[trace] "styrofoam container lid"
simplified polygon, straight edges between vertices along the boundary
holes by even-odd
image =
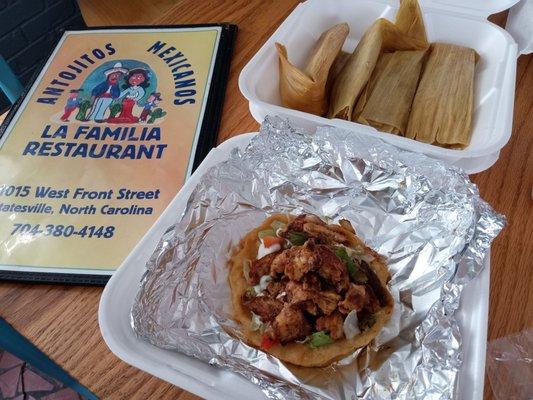
[[[214,367],[195,359],[174,351],[156,347],[142,340],[135,335],[130,323],[130,312],[144,272],[146,264],[162,236],[184,210],[190,195],[207,169],[228,158],[235,147],[244,149],[255,133],[238,136],[228,140],[212,150],[152,227],[134,249],[108,282],[101,297],[99,308],[99,323],[102,335],[106,343],[113,353],[127,363],[205,398],[218,400],[247,399],[267,399],[258,386],[238,375],[224,369]],[[458,321],[463,340],[463,364],[458,379],[456,393],[458,399],[482,400],[483,396],[489,295],[490,252],[484,262],[484,268],[480,275],[468,284],[463,293],[458,313]]]
[[[399,147],[453,162],[467,159],[467,172],[477,172],[490,166],[497,158],[499,150],[508,142],[511,132],[514,100],[517,48],[515,41],[505,30],[484,19],[489,15],[512,6],[517,0],[488,1],[480,0],[470,0],[466,2],[446,0],[420,1],[429,42],[441,41],[471,47],[479,53],[480,59],[476,68],[472,138],[470,145],[464,150],[449,149],[378,131],[371,127],[353,122],[337,119],[330,119],[282,107],[279,94],[278,56],[274,45],[277,41],[287,46],[290,60],[297,65],[302,65],[312,47],[322,32],[337,23],[346,22],[350,25],[350,33],[343,47],[344,51],[352,52],[365,31],[376,19],[382,17],[393,21],[399,5],[397,1],[388,0],[308,0],[296,8],[242,70],[239,80],[240,90],[249,101],[252,114],[259,122],[269,113],[289,118],[299,125],[309,128],[326,125],[357,131],[364,134],[376,136]]]

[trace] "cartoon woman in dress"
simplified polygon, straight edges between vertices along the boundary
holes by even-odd
[[[122,109],[119,115],[107,120],[108,123],[137,123],[140,119],[132,115],[134,105],[146,94],[144,88],[148,87],[150,83],[149,80],[148,71],[141,68],[136,68],[131,70],[130,70],[125,79],[127,83],[121,88],[125,89],[120,94],[119,99],[122,99]]]

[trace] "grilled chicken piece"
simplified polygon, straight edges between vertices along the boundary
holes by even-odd
[[[291,281],[287,285],[286,290],[288,295],[287,298],[290,304],[297,305],[312,315],[317,315],[319,308],[322,313],[328,315],[330,314],[337,308],[340,296],[334,292],[322,292],[315,290],[307,289],[305,284],[303,284]]]
[[[365,285],[359,285],[351,283],[344,300],[339,303],[339,311],[347,315],[351,310],[361,311],[369,302],[369,294]]]
[[[339,219],[339,225],[350,232],[354,234],[356,233],[355,230],[352,225],[351,222],[345,219],[341,219],[340,221]]]
[[[347,268],[337,255],[328,247],[324,245],[317,245],[316,248],[318,253],[319,261],[318,274],[324,279],[333,285],[338,293],[348,289],[349,284],[349,277]]]
[[[321,291],[321,284],[319,278],[319,277],[315,272],[311,272],[307,274],[306,274],[302,280],[304,288],[307,290]]]
[[[321,317],[317,319],[316,323],[316,327],[317,331],[325,331],[329,333],[331,338],[335,340],[341,339],[345,337],[343,327],[343,316],[337,311],[330,315]]]
[[[305,311],[312,315],[317,315],[318,311],[317,307],[314,301],[316,293],[315,291],[306,289],[304,284],[292,281],[290,281],[286,287],[287,295],[287,299],[289,303],[299,307]]]
[[[289,279],[293,280],[300,281],[306,273],[316,268],[318,259],[315,251],[314,244],[310,240],[302,246],[293,247],[289,249],[285,250],[274,259],[271,266],[270,274],[274,276],[278,274],[284,273]]]
[[[368,288],[371,289],[375,299],[380,305],[384,307],[387,303],[387,296],[386,291],[383,287],[379,278],[373,269],[363,260],[360,265],[360,266],[363,271],[368,278]]]
[[[314,296],[314,292],[310,290],[305,289],[303,284],[294,281],[290,281],[286,286],[286,290],[288,295],[288,299],[291,304],[297,304],[309,300],[313,300]]]
[[[270,272],[271,265],[273,261],[280,252],[275,252],[277,253],[272,253],[265,256],[259,259],[252,261],[250,268],[248,284],[252,285],[256,285],[260,283],[260,278],[264,275],[268,275]]]
[[[316,292],[314,298],[314,302],[325,315],[328,315],[335,311],[341,298],[337,293],[333,292]]]
[[[306,223],[313,223],[323,225],[326,223],[318,217],[312,214],[301,214],[296,217],[293,221],[289,223],[284,232],[303,232],[303,225]]]
[[[280,301],[273,298],[267,296],[249,297],[245,296],[243,300],[244,306],[254,313],[260,316],[262,322],[269,322],[275,319],[278,314],[280,313],[283,308],[284,303]]]
[[[319,224],[311,222],[307,222],[303,224],[303,232],[308,234],[311,238],[316,238],[317,242],[324,244],[344,244],[348,245],[350,242],[348,237],[344,231],[340,227],[332,225]]]
[[[266,290],[271,297],[275,298],[280,295],[285,291],[286,283],[287,282],[281,281],[271,281],[267,286]]]
[[[304,312],[295,305],[285,304],[281,312],[277,315],[272,324],[272,328],[269,332],[272,339],[278,339],[282,345],[295,340],[299,340],[303,339],[311,333],[312,327],[305,317]]]
[[[312,301],[308,301],[303,304],[302,309],[312,316],[317,316],[319,312],[319,310],[316,304]]]
[[[368,296],[368,301],[365,306],[364,308],[370,312],[370,313],[374,313],[378,311],[380,307],[380,302],[371,286],[365,284],[365,288],[367,292]]]

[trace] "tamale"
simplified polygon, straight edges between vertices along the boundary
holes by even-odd
[[[403,32],[409,36],[427,43],[427,38],[422,14],[417,0],[400,0],[400,7],[396,15],[395,25]]]
[[[400,0],[400,7],[396,16],[395,24],[402,32],[411,37],[420,40],[427,44],[427,39],[421,11],[416,0]],[[352,121],[357,121],[363,111],[364,108],[376,83],[381,76],[386,65],[393,53],[382,53],[379,58],[375,68],[367,84],[363,90],[354,108],[352,116]]]
[[[474,84],[474,73],[477,54],[473,49],[456,45],[441,43],[433,43],[417,90],[414,99],[407,129],[406,136],[426,143],[434,143],[449,147],[465,148],[470,143],[473,108]]]
[[[282,105],[289,108],[324,116],[328,108],[328,95],[326,85],[330,69],[342,46],[349,32],[348,24],[343,23],[334,26],[322,34],[313,48],[303,69],[298,68],[289,62],[286,47],[276,42],[279,58],[279,86]]]
[[[350,53],[342,51],[341,51],[335,59],[330,69],[328,79],[329,82],[333,83],[336,78],[348,60],[350,56]]]
[[[379,56],[381,52],[400,50],[419,50],[428,47],[425,42],[409,37],[390,21],[380,18],[374,22],[370,28],[366,31],[361,40],[341,71],[334,83],[331,91],[329,112],[328,117],[333,118],[350,119],[352,114],[356,99],[358,98],[368,81],[377,62]]]
[[[358,119],[362,112],[369,98],[371,93],[384,70],[387,64],[391,57],[395,53],[382,53],[379,57],[375,67],[369,80],[362,92],[354,108],[352,119],[354,122]]]
[[[329,97],[331,90],[331,88],[336,78],[344,66],[350,56],[350,53],[342,51],[340,51],[332,65],[330,69],[327,81],[326,88],[326,95],[329,101]]]
[[[397,51],[387,57],[387,62],[374,85],[364,108],[356,122],[370,125],[381,131],[397,134],[404,135],[406,130],[412,103],[417,87],[426,51],[421,49],[416,51]]]

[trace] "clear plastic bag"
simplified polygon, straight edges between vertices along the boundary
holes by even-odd
[[[533,399],[533,327],[529,329],[489,342],[487,353],[487,372],[492,390],[497,400],[529,400]]]

